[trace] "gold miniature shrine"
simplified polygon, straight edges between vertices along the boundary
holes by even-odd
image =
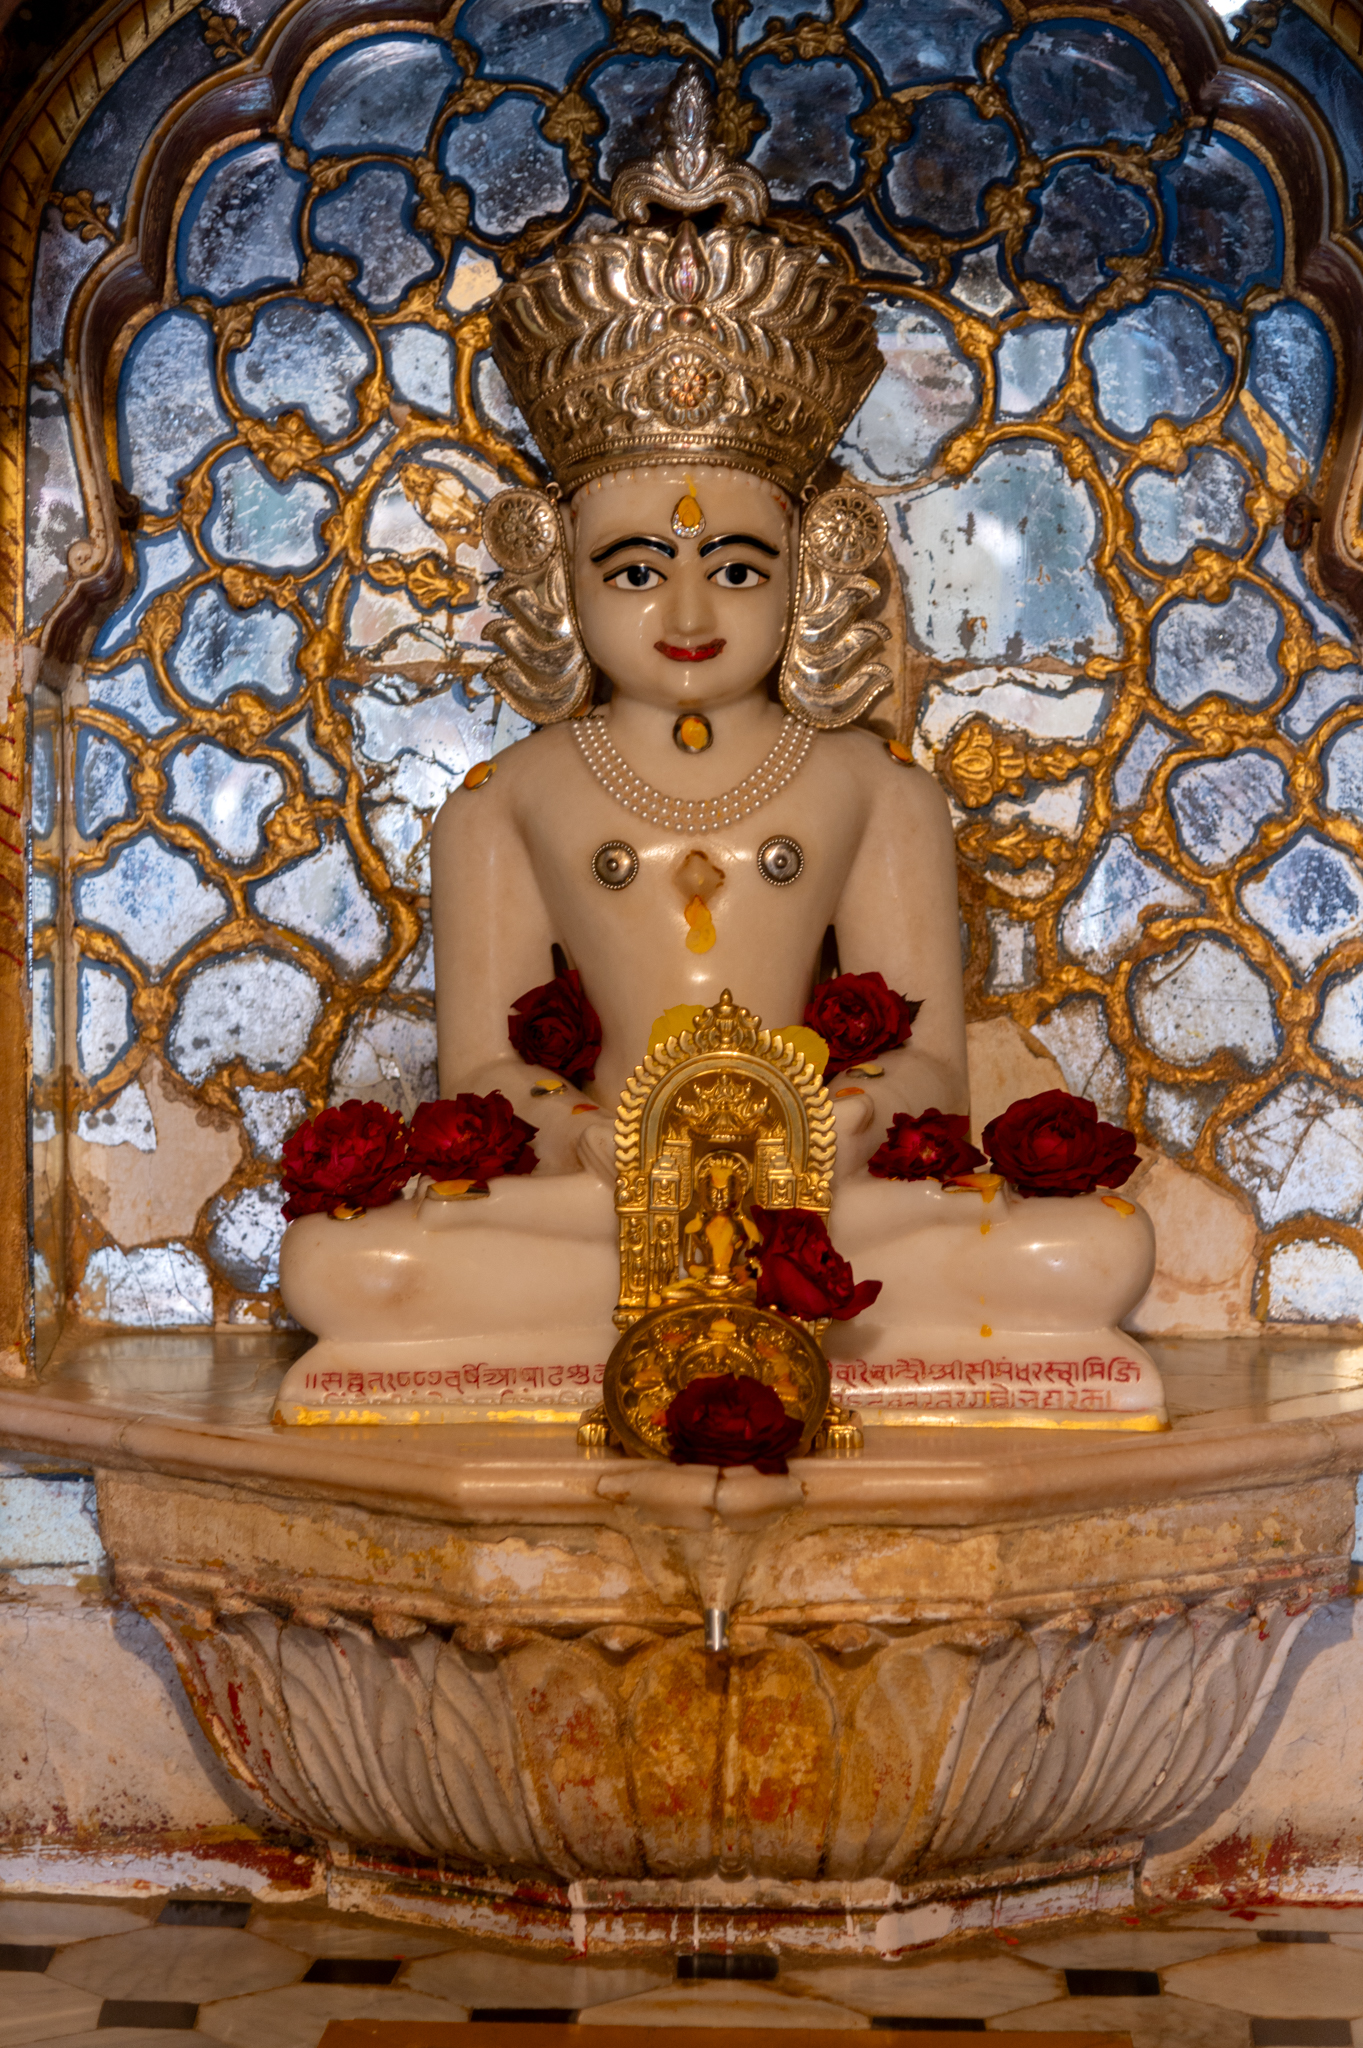
[[[602,1404],[584,1414],[578,1441],[588,1446],[616,1443],[636,1456],[667,1457],[670,1447],[663,1418],[672,1398],[698,1377],[727,1375],[762,1381],[803,1424],[798,1450],[859,1447],[856,1419],[830,1408],[830,1372],[812,1327],[755,1304],[759,1232],[750,1209],[802,1209],[828,1214],[836,1139],[832,1103],[817,1070],[798,1044],[766,1029],[725,990],[718,1004],[697,1013],[690,1029],[654,1048],[625,1084],[615,1124],[621,1280],[615,1323],[624,1332],[606,1367]]]
[[[699,1013],[691,1028],[654,1049],[625,1084],[615,1124],[621,1275],[615,1325],[626,1331],[646,1312],[699,1294],[710,1299],[736,1292],[748,1278],[750,1253],[758,1235],[748,1212],[753,1204],[772,1209],[800,1208],[828,1214],[836,1140],[832,1104],[817,1070],[797,1045],[766,1029],[725,990],[718,1004]]]

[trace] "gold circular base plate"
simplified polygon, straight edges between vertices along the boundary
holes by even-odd
[[[726,1374],[755,1379],[774,1389],[789,1414],[801,1418],[802,1434],[795,1456],[807,1454],[827,1415],[830,1387],[829,1367],[814,1337],[798,1323],[749,1302],[697,1300],[666,1305],[641,1317],[618,1341],[606,1366],[602,1400],[610,1427],[627,1452],[637,1456],[667,1458],[671,1449],[663,1418],[673,1398],[694,1379]]]

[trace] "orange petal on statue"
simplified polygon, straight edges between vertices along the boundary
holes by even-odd
[[[686,940],[687,948],[696,953],[707,952],[715,945],[717,934],[707,906],[699,896],[694,896],[685,908],[684,915],[689,928]]]

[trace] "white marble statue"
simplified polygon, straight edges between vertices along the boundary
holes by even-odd
[[[838,1157],[830,1234],[859,1277],[884,1282],[876,1304],[826,1337],[837,1391],[869,1421],[922,1419],[1159,1426],[1163,1398],[1154,1364],[1119,1328],[1153,1273],[1153,1230],[1141,1209],[1112,1196],[1024,1197],[1007,1188],[874,1179],[865,1169],[895,1114],[968,1108],[954,845],[946,802],[930,776],[856,722],[888,685],[870,575],[885,529],[873,500],[845,486],[801,497],[880,369],[873,322],[854,285],[812,250],[765,231],[762,181],[711,144],[699,76],[684,73],[671,101],[669,149],[621,174],[612,197],[623,231],[580,238],[503,290],[494,306],[493,347],[563,495],[510,491],[487,507],[484,538],[503,568],[496,686],[542,727],[449,799],[435,827],[432,868],[441,1096],[499,1090],[536,1129],[534,1174],[494,1180],[486,1200],[440,1200],[420,1191],[346,1219],[309,1214],[289,1226],[280,1262],[285,1303],[319,1341],[290,1372],[279,1405],[283,1420],[407,1420],[505,1412],[573,1415],[596,1398],[620,1279],[613,1191],[613,1110],[661,1012],[716,1001],[725,988],[773,1029],[801,1021],[831,926],[843,972],[875,973],[921,1005],[908,1043],[833,1081]],[[594,1076],[579,1088],[522,1059],[508,1039],[508,1012],[521,994],[551,979],[554,947],[579,974],[602,1025]]]

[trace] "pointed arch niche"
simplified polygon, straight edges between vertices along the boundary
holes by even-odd
[[[45,1358],[66,1319],[125,1328],[277,1325],[278,1144],[297,1118],[348,1092],[411,1100],[434,1088],[425,847],[437,805],[469,766],[526,730],[485,686],[486,559],[467,543],[469,502],[537,473],[535,452],[486,353],[488,295],[559,233],[596,216],[680,57],[696,55],[715,75],[726,139],[876,292],[888,369],[837,458],[884,500],[905,607],[904,681],[891,715],[956,805],[971,1012],[990,1057],[1043,1058],[1142,1137],[1177,1241],[1194,1215],[1227,1232],[1206,1326],[1363,1320],[1363,543],[1360,521],[1363,123],[1355,16],[1262,5],[1230,23],[1196,0],[1066,7],[1015,0],[842,0],[791,25],[728,0],[678,0],[665,23],[621,0],[386,5],[317,0],[150,1],[99,11],[15,110],[3,177],[0,354],[8,430],[0,475],[8,693],[1,842],[3,1355],[16,1374]]]

